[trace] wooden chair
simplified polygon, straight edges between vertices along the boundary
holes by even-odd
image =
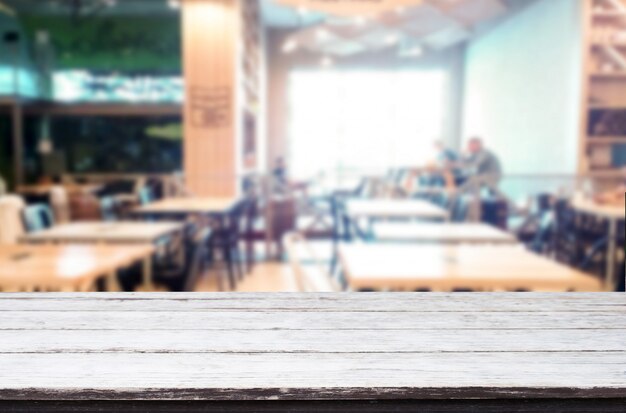
[[[100,199],[100,210],[102,222],[103,221],[109,222],[118,220],[118,214],[117,203],[114,197],[105,197]]]
[[[208,242],[209,248],[209,256],[212,262],[215,262],[215,253],[220,251],[222,260],[225,265],[227,270],[231,288],[234,290],[237,284],[237,280],[242,279],[244,275],[243,264],[243,255],[240,250],[240,243],[243,239],[242,234],[242,230],[244,227],[244,219],[247,215],[248,210],[251,206],[250,199],[242,200],[214,229],[213,233]]]
[[[177,292],[189,291],[194,291],[196,285],[203,274],[207,260],[209,240],[211,235],[211,230],[208,228],[202,228],[192,236],[186,246],[184,263],[182,267],[164,267],[156,268],[154,276],[155,283],[166,285],[170,291]]]
[[[291,267],[295,276],[298,287],[301,292],[338,292],[343,291],[341,285],[321,266],[310,245],[302,234],[296,232],[292,232],[285,235],[284,240]],[[311,265],[303,265],[303,261],[311,262]]]
[[[154,202],[155,198],[152,190],[150,186],[145,186],[139,190],[138,196],[140,205],[147,205],[153,202]]]
[[[25,207],[22,212],[22,221],[26,232],[35,232],[44,230],[52,227],[55,223],[54,216],[49,206],[45,204],[36,204]]]

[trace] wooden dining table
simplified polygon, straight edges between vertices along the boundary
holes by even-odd
[[[144,244],[158,246],[170,246],[175,238],[182,241],[184,224],[179,222],[152,222],[130,221],[102,222],[90,222],[86,221],[58,225],[48,229],[26,234],[18,238],[21,243],[32,244],[105,244],[121,246],[125,245]],[[151,257],[147,257],[142,261],[143,291],[154,291],[152,261]],[[179,254],[184,252],[179,250]]]
[[[401,242],[431,243],[496,244],[515,244],[519,242],[514,235],[500,229],[487,224],[479,223],[432,223],[424,222],[420,223],[416,222],[405,223],[389,222],[380,222],[373,224],[373,235],[375,239],[379,241],[392,242],[396,241]]]
[[[94,243],[117,244],[155,244],[164,239],[181,232],[184,228],[184,224],[177,222],[165,222],[117,221],[113,222],[81,221],[58,225],[45,230],[25,234],[19,238],[20,242],[35,244],[49,243],[53,244],[64,243]]]
[[[335,294],[150,294],[0,294],[0,411],[13,413],[52,412],[293,413],[623,413],[626,409],[626,295],[617,293],[597,294],[443,294],[421,293]]]
[[[348,216],[353,220],[364,219],[416,219],[439,220],[446,220],[450,217],[448,211],[443,208],[425,200],[405,199],[351,199],[346,202],[346,208]]]
[[[133,216],[146,217],[162,217],[198,215],[203,216],[222,216],[232,211],[240,201],[239,197],[211,198],[186,197],[188,198],[168,198],[135,208],[132,212]]]
[[[16,192],[17,192],[23,195],[40,196],[47,196],[56,185],[54,184],[34,184],[32,185],[22,185],[17,188]],[[93,184],[59,184],[59,186],[65,189],[68,194],[92,194],[97,192],[103,188],[103,185]]]
[[[106,278],[108,291],[119,291],[120,287],[117,280],[117,271],[138,262],[150,260],[155,248],[150,245],[1,245],[0,249],[0,291],[87,291],[93,288],[96,281],[101,278]]]
[[[388,290],[411,291],[423,289],[438,291],[449,291],[466,289],[481,291],[537,291],[541,292],[578,291],[603,291],[604,287],[599,279],[530,252],[521,246],[501,245],[428,245],[372,243],[368,244],[342,244],[339,249],[339,257],[348,285],[354,290]]]

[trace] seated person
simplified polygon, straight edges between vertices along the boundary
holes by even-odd
[[[468,150],[469,156],[460,163],[463,168],[465,174],[466,180],[460,189],[461,191],[479,193],[481,189],[486,187],[497,195],[507,198],[499,191],[498,186],[502,176],[502,171],[501,164],[497,156],[492,152],[484,147],[483,140],[477,137],[472,137],[468,143]]]

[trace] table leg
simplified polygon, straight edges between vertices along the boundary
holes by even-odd
[[[106,279],[106,288],[108,292],[117,292],[121,291],[121,289],[117,276],[117,272],[113,269],[108,275]]]
[[[617,220],[611,219],[609,222],[609,236],[607,249],[606,286],[609,291],[613,291],[615,288],[615,266],[617,226]]]
[[[153,257],[149,256],[144,259],[143,264],[143,285],[144,291],[153,291],[155,290],[152,279],[153,270],[152,267],[152,258]]]

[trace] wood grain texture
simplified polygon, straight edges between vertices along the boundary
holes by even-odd
[[[390,294],[92,294],[2,295],[0,301],[0,410],[25,411],[35,405],[23,404],[28,400],[46,401],[41,411],[114,411],[122,405],[102,404],[95,410],[94,400],[119,400],[128,411],[142,411],[150,401],[170,402],[169,411],[421,411],[452,411],[449,406],[467,406],[467,411],[495,411],[498,406],[514,412],[531,411],[623,411],[626,388],[626,295],[616,294]],[[318,410],[299,404],[304,401],[317,403]],[[575,410],[589,402],[589,410]]]

